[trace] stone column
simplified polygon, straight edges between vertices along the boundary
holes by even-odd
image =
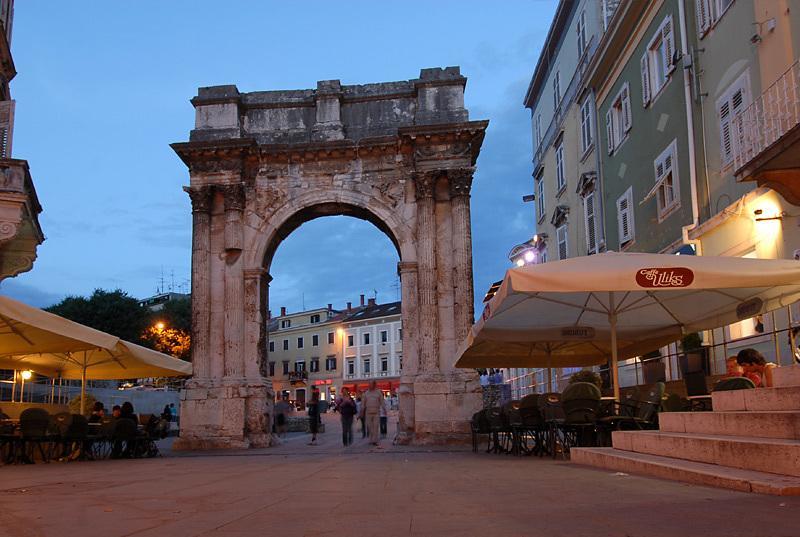
[[[457,345],[463,343],[474,320],[474,302],[470,213],[470,193],[474,168],[460,168],[448,170],[448,177],[452,211],[452,226],[455,296],[454,311]]]
[[[265,315],[269,282],[273,278],[263,269],[246,269],[244,273],[244,307],[245,317],[244,340],[244,372],[249,381],[260,381],[263,377],[267,377],[266,334],[267,329]]]
[[[241,255],[243,238],[242,219],[245,198],[244,187],[242,183],[223,185],[225,217],[224,240],[225,276],[224,285],[224,330],[225,338],[224,361],[224,377],[230,379],[241,379],[244,375],[244,359],[243,355],[244,347],[244,285]]]
[[[400,383],[397,393],[399,406],[398,441],[403,444],[407,444],[413,440],[415,425],[414,380],[420,369],[420,362],[417,337],[419,332],[418,297],[418,264],[413,262],[399,262],[398,271],[401,281],[402,303],[402,369]]]
[[[418,284],[419,316],[418,320],[420,369],[420,373],[437,373],[439,348],[437,297],[437,278],[435,248],[435,202],[434,198],[435,182],[438,172],[417,173],[414,176],[417,216],[416,220],[418,267],[419,271]]]
[[[209,340],[210,318],[210,291],[209,268],[210,245],[209,241],[210,223],[210,212],[212,201],[212,186],[202,186],[200,187],[185,187],[184,190],[189,194],[192,205],[193,228],[192,233],[192,263],[193,271],[191,285],[192,307],[192,350],[193,378],[190,384],[207,381],[210,375],[210,359]]]

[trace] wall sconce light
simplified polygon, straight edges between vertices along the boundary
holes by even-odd
[[[786,212],[783,211],[775,213],[771,215],[765,215],[764,210],[762,209],[755,209],[754,212],[756,222],[778,220],[782,220],[786,216]]]

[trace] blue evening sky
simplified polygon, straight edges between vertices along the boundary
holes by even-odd
[[[534,234],[533,207],[520,199],[532,190],[529,113],[521,103],[556,6],[556,1],[410,1],[278,2],[189,0],[120,2],[98,1],[27,0],[16,2],[12,50],[19,75],[12,81],[12,95],[17,101],[13,157],[28,160],[43,210],[40,219],[46,237],[33,271],[3,282],[0,291],[38,306],[46,306],[69,294],[88,295],[95,288],[120,288],[139,298],[154,294],[163,272],[167,286],[188,284],[190,272],[191,219],[189,198],[180,188],[188,182],[188,171],[167,144],[187,140],[195,118],[189,100],[201,85],[236,84],[241,91],[315,88],[317,80],[340,79],[344,85],[417,78],[420,68],[459,65],[468,82],[465,97],[471,118],[491,121],[477,166],[472,201],[476,301],[509,265],[506,255],[511,247]],[[287,306],[292,311],[333,303],[338,307],[377,290],[379,303],[397,299],[396,254],[388,238],[370,224],[350,217],[329,217],[304,224],[280,246],[272,266],[271,309]]]

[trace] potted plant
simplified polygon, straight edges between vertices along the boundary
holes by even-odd
[[[581,370],[571,375],[569,379],[569,383],[582,382],[586,382],[594,384],[598,387],[598,389],[602,390],[603,384],[601,376],[597,373],[591,370]]]
[[[683,337],[680,344],[683,355],[679,357],[681,369],[683,374],[690,372],[703,371],[708,375],[709,369],[707,350],[702,344],[702,339],[699,333],[690,333]]]

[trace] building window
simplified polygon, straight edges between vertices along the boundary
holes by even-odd
[[[620,247],[622,247],[633,240],[635,236],[633,211],[632,204],[632,187],[629,187],[623,195],[618,198],[617,203],[617,210],[618,228]]]
[[[363,368],[364,376],[369,376],[371,373],[371,363],[370,359],[364,359],[363,364]]]
[[[562,260],[567,259],[568,255],[567,230],[567,225],[565,224],[556,229],[557,240],[558,244],[558,251],[559,259]]]
[[[315,314],[310,316],[310,323],[313,324],[319,323],[321,318],[319,314]]]
[[[281,328],[290,328],[291,326],[291,320],[282,320],[280,324]]]
[[[402,359],[402,355],[398,355],[398,367],[401,372],[402,370],[402,363],[403,363]]]
[[[584,211],[586,235],[587,253],[590,255],[598,252],[597,237],[597,218],[595,204],[595,192],[591,190],[584,198]]]
[[[581,11],[576,29],[577,34],[577,38],[578,56],[581,57],[586,49],[586,26],[585,11]]]
[[[667,83],[674,68],[673,58],[675,51],[673,25],[671,16],[667,16],[659,27],[655,35],[648,45],[647,49],[640,62],[642,80],[643,102],[645,108],[655,98]]]
[[[333,344],[335,343],[335,339],[334,332],[328,332],[327,334],[327,338],[328,344]]]
[[[367,332],[363,334],[363,344],[365,345],[369,345],[370,343],[370,334],[371,333]]]
[[[544,178],[541,174],[536,180],[537,221],[540,222],[544,219],[546,214],[545,191]]]
[[[384,373],[388,372],[388,357],[382,357],[381,360],[381,372]]]
[[[326,358],[326,371],[335,371],[337,368],[337,361],[335,356],[330,356]]]
[[[349,347],[353,347],[354,345],[354,336],[352,335],[348,335],[347,338],[347,346]]]
[[[299,360],[295,362],[295,371],[296,373],[300,373],[304,372],[306,368],[305,365],[306,365],[304,360]]]
[[[557,193],[560,193],[566,186],[564,162],[563,135],[557,140],[555,148],[556,168],[556,179]]]
[[[397,341],[402,341],[402,328],[399,328],[397,332]]]
[[[298,349],[302,349],[304,346],[304,338],[302,337],[298,337],[297,340],[297,347]]]
[[[312,358],[310,364],[310,372],[319,372],[320,368],[319,366],[320,362],[319,363],[319,358]]]
[[[288,375],[289,371],[289,361],[284,361],[282,362],[283,368],[283,375]]]
[[[718,22],[733,2],[735,0],[696,0],[696,17],[698,32],[701,38]]]
[[[274,341],[270,341],[269,344],[269,352],[274,352],[275,350],[275,345]]]
[[[606,31],[615,12],[621,0],[602,0],[602,5],[603,25],[604,31]]]
[[[270,361],[269,364],[269,376],[275,376],[275,363],[274,361]]]
[[[582,154],[585,154],[591,148],[593,143],[592,124],[592,111],[591,100],[587,98],[582,104],[580,109],[581,121],[581,146]]]
[[[283,350],[289,350],[289,343],[288,339],[284,339],[283,342]]]
[[[620,146],[625,139],[632,126],[632,120],[630,102],[630,93],[629,84],[625,82],[615,97],[609,109],[606,114],[606,120],[608,144],[608,153],[611,154]]]
[[[734,143],[742,143],[744,134],[740,126],[735,133],[733,119],[743,111],[749,104],[749,74],[744,72],[725,92],[716,103],[719,122],[721,149],[721,160],[723,166],[730,164],[733,158]]]
[[[313,335],[312,336],[312,346],[318,346],[319,344],[319,335],[315,334]]]
[[[541,118],[541,114],[537,114],[534,119],[534,134],[535,146],[536,144],[535,151],[540,146],[542,139]]]
[[[386,343],[388,342],[388,331],[384,330],[383,329],[380,333],[380,342],[385,344]]]
[[[354,360],[348,360],[347,365],[347,373],[350,377],[354,376],[355,372],[355,365]]]
[[[560,75],[560,71],[556,71],[553,80],[553,90],[554,106],[554,110],[558,110],[561,100],[561,92]]]
[[[666,216],[675,209],[680,206],[679,185],[677,170],[677,143],[674,139],[669,147],[654,161],[655,179],[655,185],[645,198],[645,200],[654,195],[657,200],[659,222],[663,220]]]

